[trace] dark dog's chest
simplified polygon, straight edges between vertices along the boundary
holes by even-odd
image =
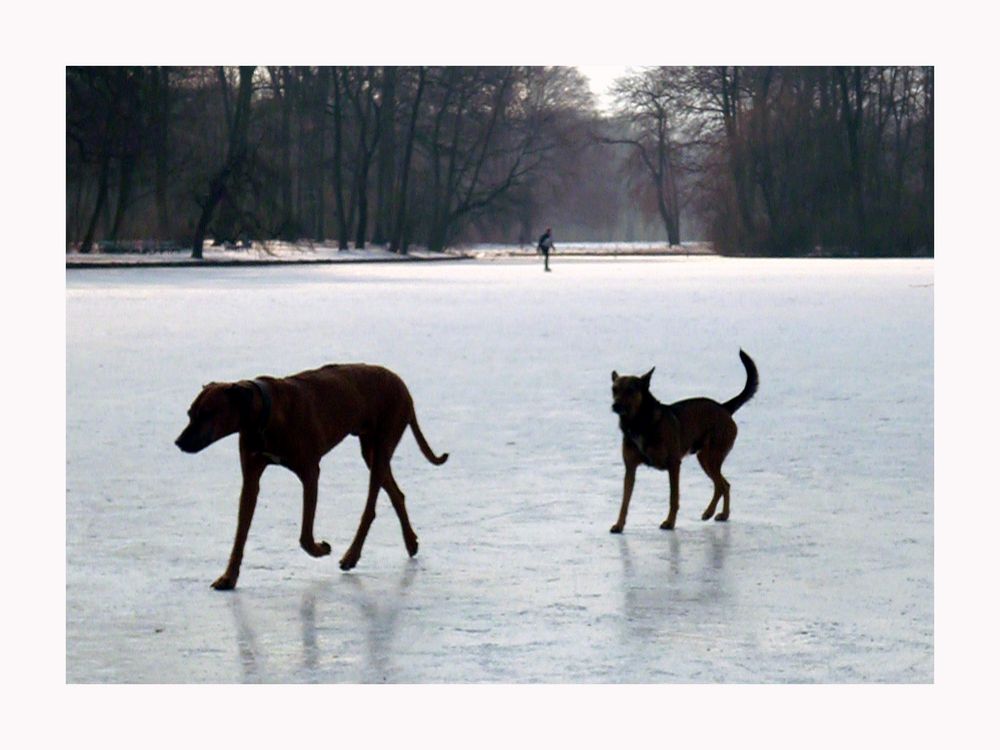
[[[663,468],[665,458],[662,454],[662,441],[656,436],[640,431],[624,430],[625,437],[638,449],[644,464],[656,468]]]

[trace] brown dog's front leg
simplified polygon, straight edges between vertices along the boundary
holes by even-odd
[[[300,544],[307,553],[315,558],[327,555],[331,552],[331,547],[327,542],[323,541],[318,544],[315,542],[313,529],[318,493],[319,466],[297,473],[303,484],[303,512],[300,539]]]
[[[668,467],[670,490],[670,504],[668,516],[660,526],[661,529],[672,530],[674,527],[679,506],[679,479],[680,461],[672,461]]]
[[[259,481],[266,464],[260,463],[245,464],[243,468],[243,483],[241,492],[236,535],[230,558],[225,573],[212,583],[212,587],[217,590],[229,590],[234,588],[238,578],[245,545],[254,512],[259,491]]]

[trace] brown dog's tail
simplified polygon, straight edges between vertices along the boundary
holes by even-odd
[[[721,405],[731,414],[732,414],[755,395],[759,384],[759,379],[757,369],[752,359],[741,349],[739,353],[740,358],[747,372],[747,379],[744,387],[740,394]]]
[[[449,454],[445,453],[440,456],[435,455],[425,438],[418,424],[415,413],[415,410],[411,410],[411,415],[409,424],[416,440],[423,454],[432,464],[441,465],[447,461]]]

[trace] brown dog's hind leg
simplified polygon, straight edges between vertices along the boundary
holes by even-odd
[[[416,556],[418,549],[418,538],[411,526],[405,504],[405,496],[396,483],[390,467],[388,460],[384,466],[382,487],[386,490],[401,524],[404,543],[410,557]],[[360,439],[362,455],[367,465],[371,468],[374,456],[374,441],[369,437],[361,435]],[[401,428],[396,437],[397,443],[402,434]]]
[[[396,483],[389,466],[387,465],[384,473],[383,486],[389,496],[400,522],[405,546],[410,557],[416,556],[418,549],[418,539],[410,523],[405,505],[405,496]]]
[[[314,538],[314,521],[317,504],[319,471],[319,465],[297,473],[303,485],[303,512],[300,539],[300,545],[311,557],[321,557],[327,555],[331,552],[331,547],[327,542],[323,541],[317,544]]]
[[[672,460],[668,467],[670,490],[670,503],[668,517],[661,523],[660,528],[666,530],[671,530],[674,528],[677,514],[679,507],[679,482],[680,460]]]
[[[267,464],[263,462],[248,460],[243,462],[243,481],[240,498],[237,529],[231,555],[225,573],[212,583],[212,588],[219,590],[229,590],[234,588],[238,578],[245,545],[254,512],[259,491],[259,480]]]
[[[383,484],[385,463],[377,449],[371,454],[370,461],[371,468],[367,500],[356,535],[350,546],[338,564],[342,570],[349,570],[356,566],[368,532],[375,517],[375,507],[377,496]],[[366,460],[370,455],[366,453]]]

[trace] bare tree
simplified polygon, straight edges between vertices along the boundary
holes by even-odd
[[[408,220],[407,216],[409,185],[409,180],[417,128],[426,80],[426,70],[422,66],[417,69],[417,80],[413,97],[408,129],[403,157],[400,183],[395,208],[395,218],[393,231],[390,243],[390,250],[403,253],[407,251],[406,230]]]
[[[680,159],[679,151],[683,146],[682,124],[686,106],[682,100],[684,93],[683,69],[660,67],[634,72],[618,80],[613,89],[617,114],[628,135],[604,137],[604,143],[627,145],[633,149],[646,173],[654,193],[657,210],[662,220],[671,246],[680,244],[680,199],[678,174]]]
[[[430,105],[432,120],[424,153],[430,167],[430,194],[427,203],[428,220],[427,243],[429,249],[440,250],[451,240],[464,223],[499,203],[541,167],[552,144],[531,121],[530,109],[526,108],[526,68],[449,68],[437,72],[433,81],[434,100]]]
[[[207,196],[200,201],[201,211],[192,243],[192,257],[198,259],[203,258],[203,246],[208,226],[218,205],[223,199],[233,183],[243,178],[242,171],[247,159],[248,142],[247,137],[251,112],[250,107],[253,90],[253,78],[256,66],[239,66],[239,86],[235,107],[230,111],[228,83],[225,72],[220,66],[218,70],[218,78],[228,126],[228,145],[224,163],[212,176],[209,183]]]

